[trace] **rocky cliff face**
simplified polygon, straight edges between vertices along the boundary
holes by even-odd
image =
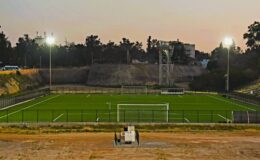
[[[33,74],[29,74],[25,75],[16,74],[4,75],[0,75],[0,96],[5,95],[11,94],[15,94],[21,91],[32,89],[39,87],[42,83],[42,81],[40,75],[37,73]]]
[[[159,85],[159,66],[155,64],[137,64],[133,65],[113,64],[95,64],[90,67],[87,83],[89,85],[107,86],[120,85]],[[197,66],[179,65],[175,65],[170,71],[170,78],[176,83],[184,83],[188,83],[192,81],[194,77],[199,76],[207,71],[201,67]],[[187,88],[188,84],[186,84]]]

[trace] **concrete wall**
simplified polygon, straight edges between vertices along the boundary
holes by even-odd
[[[113,85],[158,85],[159,81],[158,77],[159,71],[159,67],[158,65],[150,64],[145,64],[125,65],[101,64],[97,64],[92,66],[91,65],[87,83],[89,85],[102,85],[106,86]],[[198,76],[206,72],[202,67],[198,66],[186,66],[176,65],[171,69],[170,74],[172,79],[177,82],[187,82],[191,81],[193,77]]]
[[[157,65],[147,64],[125,65],[120,64],[116,65],[110,64],[96,64],[98,65],[93,65],[90,69],[90,71],[87,83],[89,85],[107,85],[105,86],[114,85],[153,85],[158,83],[158,67]]]
[[[52,69],[52,83],[55,84],[85,84],[87,79],[88,79],[89,68],[87,67],[83,67],[79,68],[56,68]],[[48,83],[49,81],[49,69],[41,69],[39,72],[45,82]]]
[[[171,73],[171,78],[174,79],[175,82],[188,82],[192,81],[194,77],[201,75],[205,73],[206,73],[206,71],[203,67],[199,66],[180,65],[175,65],[172,70]]]

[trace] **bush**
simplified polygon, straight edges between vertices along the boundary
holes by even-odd
[[[16,73],[16,75],[21,75],[20,71],[17,70]]]

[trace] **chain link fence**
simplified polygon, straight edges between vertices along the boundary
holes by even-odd
[[[60,109],[46,110],[42,109],[36,110],[24,110],[22,109],[18,110],[9,109],[0,111],[0,122],[5,123],[20,123],[31,122],[35,123],[40,122],[49,122],[53,123],[62,122],[108,122],[131,123],[194,123],[249,123],[259,123],[260,119],[260,112],[250,112],[250,119],[254,119],[254,121],[247,121],[244,115],[239,117],[238,115],[229,110],[168,110],[170,111],[164,110],[119,110],[121,111],[110,109],[112,110],[103,110],[99,109],[93,110],[58,110]],[[241,119],[244,121],[239,121],[240,117],[244,117]]]
[[[161,89],[143,88],[144,89],[136,88],[124,88],[123,91],[121,87],[116,88],[104,87],[99,87],[81,86],[53,86],[51,89],[51,93],[60,93],[65,94],[74,93],[78,93],[97,94],[159,94],[161,93]]]
[[[32,99],[42,96],[50,94],[49,93],[49,89],[47,88],[43,88],[45,89],[41,89],[28,92],[24,93],[20,95],[12,96],[0,97],[0,110],[1,110],[12,107],[12,106],[20,103],[25,102]]]
[[[234,93],[224,94],[227,98],[229,98],[234,99],[241,102],[251,104],[260,106],[260,97],[257,97],[253,95],[243,94],[244,93],[232,92]]]

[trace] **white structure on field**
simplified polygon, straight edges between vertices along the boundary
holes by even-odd
[[[173,62],[171,58],[173,54],[174,48],[174,46],[169,44],[171,43],[170,42],[164,41],[159,41],[158,47],[159,49],[159,85],[169,85],[173,83],[170,78],[170,73],[172,69],[174,66]]]
[[[172,59],[172,57],[176,48],[175,44],[179,45],[183,45],[184,50],[184,54],[188,55],[189,58],[194,59],[195,59],[195,45],[193,44],[191,44],[179,42],[179,40],[175,41],[160,41],[158,42],[159,56],[159,85],[166,85],[168,86],[174,84],[174,79],[171,77],[174,76],[169,74],[172,73],[173,73],[174,63],[174,62]]]

